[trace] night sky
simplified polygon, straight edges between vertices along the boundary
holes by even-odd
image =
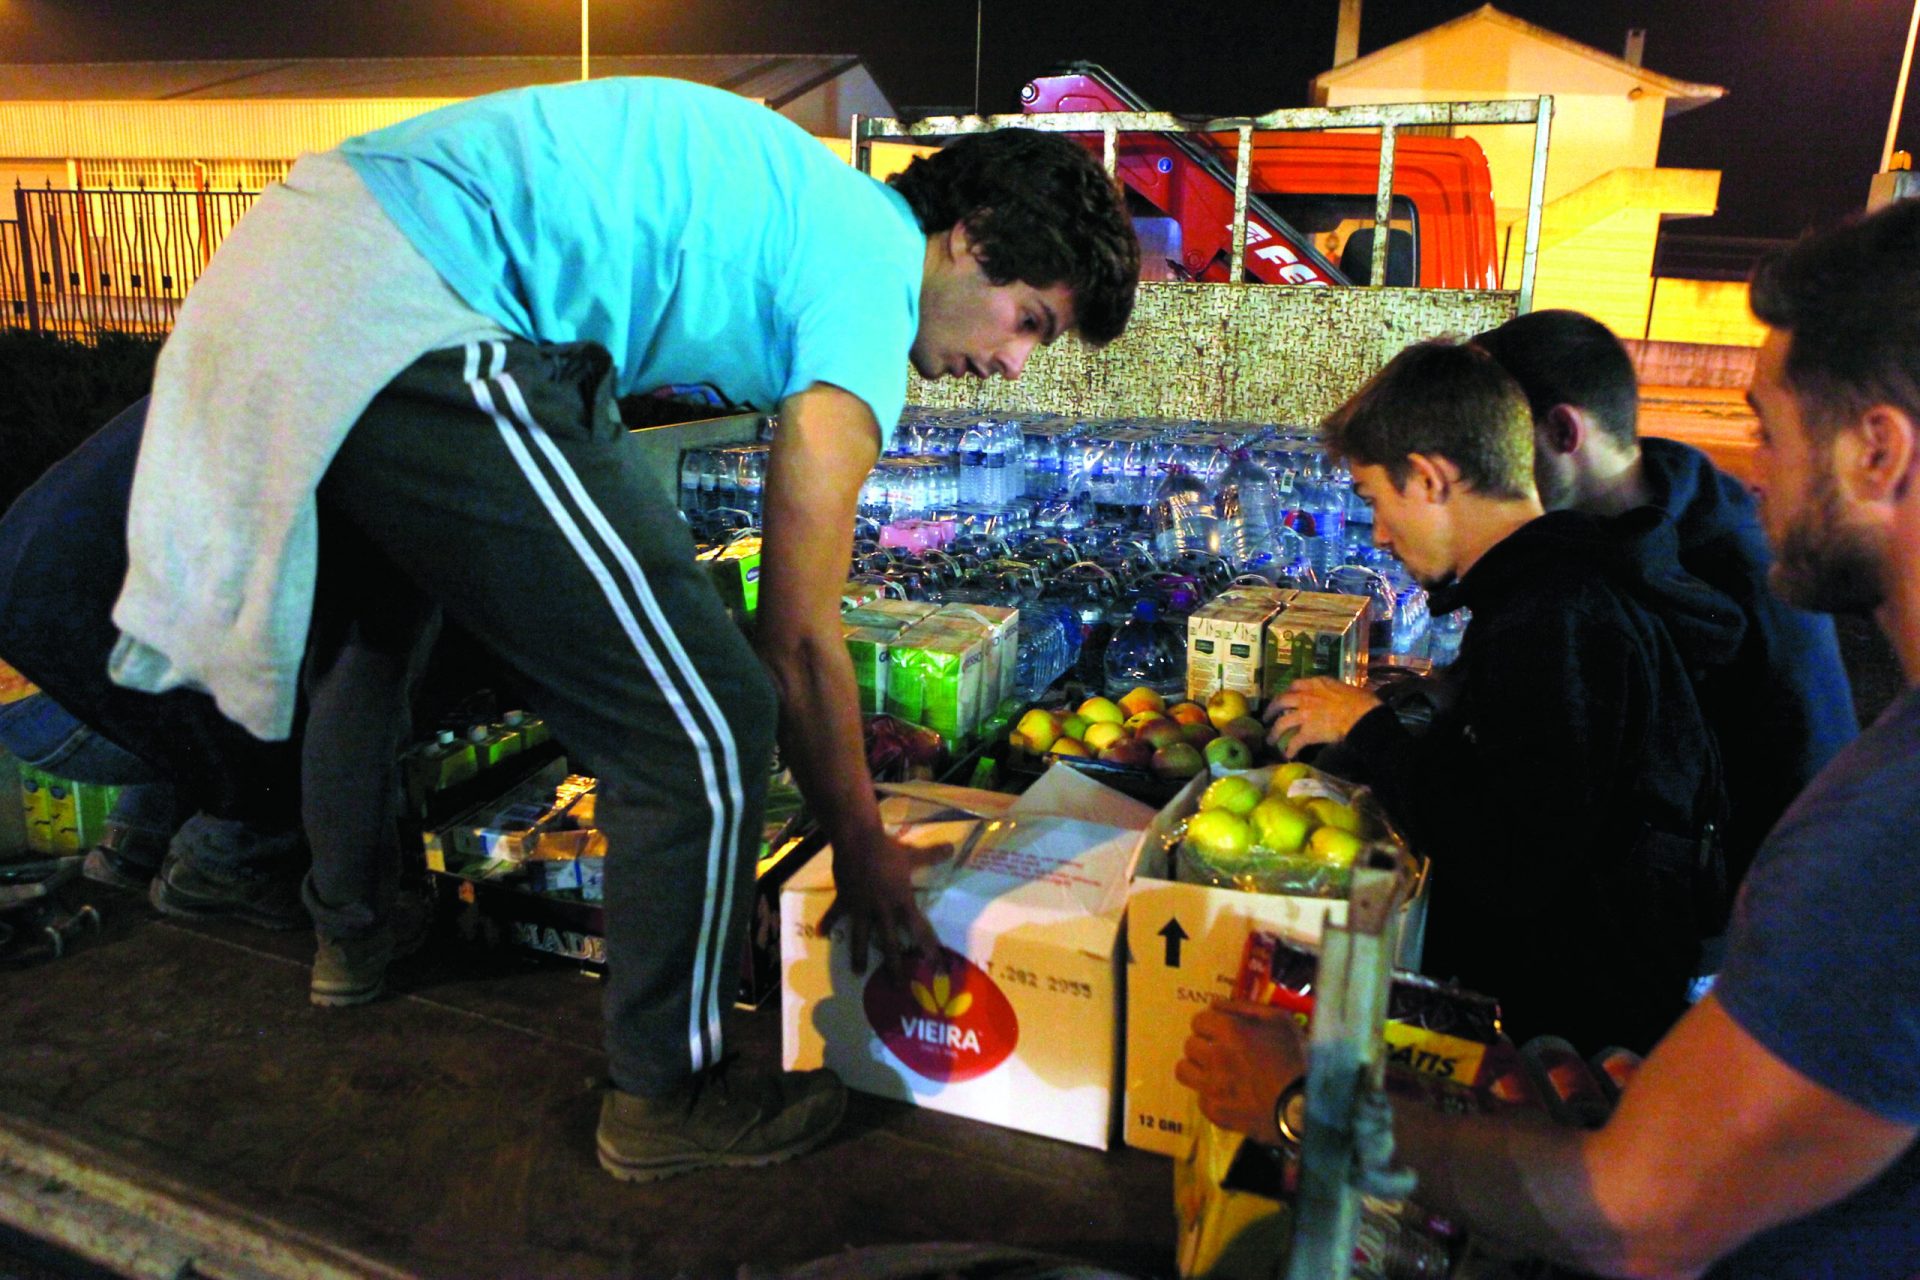
[[[1646,27],[1645,65],[1667,75],[1726,86],[1727,98],[1667,121],[1661,164],[1724,170],[1720,215],[1675,227],[1689,234],[1787,237],[1861,207],[1878,160],[1913,4],[1907,0],[1503,0],[1503,10],[1618,55],[1629,26]],[[578,52],[579,6],[573,0],[78,0],[0,0],[0,60],[19,61],[305,56],[383,56]],[[1306,104],[1307,81],[1331,62],[1337,0],[1280,0],[1235,6],[1116,0],[985,0],[980,104],[987,111],[1015,111],[1020,85],[1059,60],[1100,61],[1151,104],[1167,110],[1229,114]],[[708,0],[592,0],[594,53],[854,53],[862,56],[897,106],[970,106],[974,95],[975,0],[797,0],[787,3]],[[1362,32],[1362,54],[1478,7],[1470,0],[1369,0]],[[1920,90],[1909,94],[1899,144],[1920,151]]]

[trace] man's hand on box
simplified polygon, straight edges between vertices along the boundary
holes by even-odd
[[[1283,1091],[1301,1077],[1305,1069],[1305,1042],[1301,1031],[1291,1012],[1257,1003],[1236,1001],[1218,1003],[1195,1014],[1183,1059],[1175,1067],[1176,1080],[1195,1091],[1202,1114],[1214,1124],[1276,1146],[1283,1140],[1275,1123],[1275,1107]]]
[[[1329,677],[1308,677],[1296,680],[1270,702],[1263,715],[1268,725],[1268,743],[1291,760],[1304,747],[1340,741],[1367,714],[1383,704],[1375,695],[1360,688]]]
[[[829,931],[843,918],[848,924],[852,964],[862,974],[868,968],[870,948],[876,943],[886,965],[897,976],[904,976],[906,954],[934,955],[940,945],[932,927],[915,899],[911,873],[916,860],[926,858],[926,849],[914,849],[882,830],[866,842],[835,846],[833,862],[836,896],[821,922],[823,932]]]

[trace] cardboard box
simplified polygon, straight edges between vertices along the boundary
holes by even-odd
[[[914,798],[889,797],[882,814],[925,839],[961,837],[982,831],[981,818],[955,813],[943,799],[1012,819],[987,827],[965,856],[932,860],[919,877],[929,918],[943,944],[941,955],[921,961],[910,985],[902,986],[877,965],[870,975],[855,974],[843,938],[830,945],[818,924],[833,895],[830,862],[824,853],[793,876],[782,897],[783,1061],[788,1070],[831,1066],[853,1089],[1101,1149],[1111,1144],[1117,1084],[1120,973],[1117,947],[1129,872],[1151,810],[1069,769],[1050,770],[1022,798],[932,786],[899,789]]]
[[[1237,691],[1256,701],[1262,694],[1266,667],[1267,624],[1298,593],[1286,588],[1235,588],[1219,595],[1192,614],[1187,623],[1187,698],[1203,704],[1211,693],[1223,689]]]
[[[1269,695],[1281,691],[1296,678],[1327,675],[1356,685],[1365,683],[1368,667],[1368,624],[1371,601],[1365,596],[1301,592],[1269,621],[1263,692]]]
[[[1131,888],[1126,927],[1130,963],[1127,981],[1125,1141],[1133,1147],[1180,1156],[1193,1139],[1189,1090],[1176,1083],[1173,1073],[1195,1012],[1214,1001],[1233,997],[1249,934],[1258,927],[1301,945],[1316,946],[1328,921],[1344,925],[1347,906],[1345,899],[1270,895],[1175,881],[1165,853],[1174,827],[1197,808],[1200,794],[1213,778],[1204,773],[1195,778],[1156,815],[1145,833]],[[1417,970],[1424,930],[1426,897],[1424,877],[1403,915],[1396,959],[1401,968]],[[1264,785],[1271,767],[1245,774]]]

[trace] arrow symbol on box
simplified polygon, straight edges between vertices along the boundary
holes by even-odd
[[[1170,918],[1168,923],[1157,933],[1166,940],[1166,966],[1173,968],[1179,968],[1181,963],[1180,957],[1182,943],[1190,937],[1176,918]]]

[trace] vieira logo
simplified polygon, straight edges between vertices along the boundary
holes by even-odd
[[[1018,1042],[1018,1021],[1010,1002],[988,974],[957,953],[943,947],[937,956],[917,958],[906,983],[897,982],[882,965],[865,986],[863,1005],[868,1022],[883,1043],[906,1067],[925,1078],[945,1082],[967,1081],[991,1071],[1012,1054]]]

